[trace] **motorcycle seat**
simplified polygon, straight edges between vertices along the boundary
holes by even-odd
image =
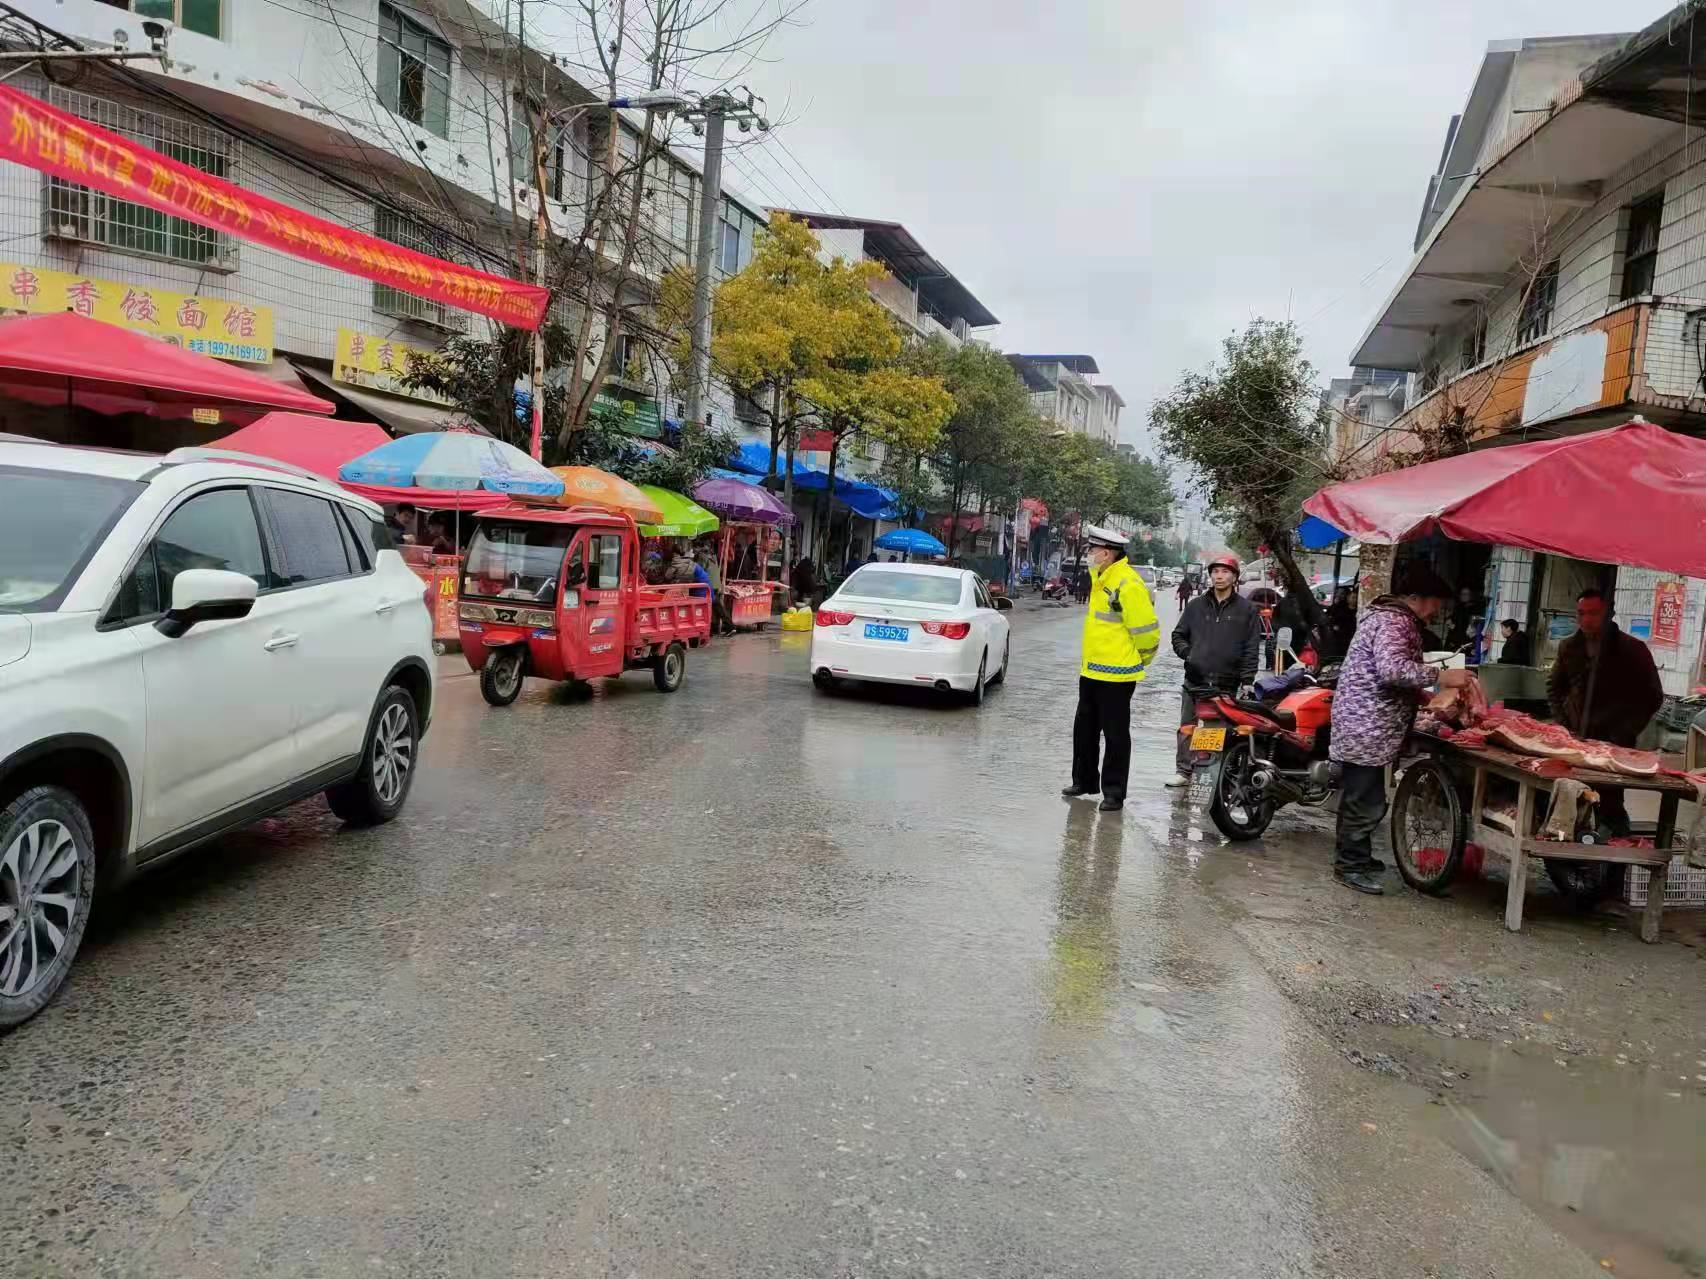
[[[1266,703],[1251,699],[1240,698],[1235,700],[1235,704],[1239,709],[1268,718],[1280,727],[1289,730],[1296,730],[1296,718],[1292,712],[1279,709]]]

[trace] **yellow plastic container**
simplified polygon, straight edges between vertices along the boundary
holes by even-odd
[[[784,613],[781,618],[781,628],[785,631],[810,631],[814,623],[814,615],[809,609],[804,611]]]

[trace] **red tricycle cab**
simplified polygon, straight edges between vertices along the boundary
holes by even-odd
[[[526,676],[556,681],[615,676],[628,669],[649,668],[660,691],[674,691],[685,679],[685,651],[709,642],[712,624],[710,589],[699,583],[650,585],[640,577],[640,535],[631,517],[601,508],[512,505],[480,512],[466,557],[459,610],[460,643],[471,668],[480,673],[481,692],[493,706],[513,703]]]

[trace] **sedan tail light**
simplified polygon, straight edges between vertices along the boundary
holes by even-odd
[[[960,640],[966,638],[971,628],[970,622],[962,621],[924,621],[921,626],[925,633],[952,640]]]
[[[851,624],[855,618],[855,614],[851,612],[844,612],[825,609],[819,609],[815,615],[815,626],[822,627],[844,626]]]

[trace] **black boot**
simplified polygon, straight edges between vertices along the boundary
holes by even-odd
[[[1076,782],[1063,788],[1060,793],[1063,797],[1074,798],[1097,793],[1097,788],[1079,786]]]
[[[1123,798],[1104,796],[1098,806],[1099,811],[1117,811],[1123,809]]]
[[[1335,868],[1334,873],[1335,880],[1361,893],[1372,895],[1383,895],[1384,889],[1379,878],[1379,872],[1371,868],[1345,869]]]

